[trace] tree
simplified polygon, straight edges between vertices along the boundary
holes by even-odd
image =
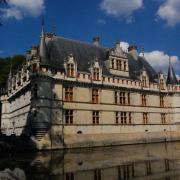
[[[26,60],[25,56],[21,55],[17,55],[13,57],[1,58],[0,59],[0,88],[5,87],[6,87],[6,84],[8,76],[10,71],[11,66],[12,64],[12,73],[16,73],[16,72],[21,66],[25,61]]]

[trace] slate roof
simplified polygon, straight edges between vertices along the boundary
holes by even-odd
[[[86,43],[60,37],[54,36],[52,39],[47,42],[47,45],[49,57],[46,61],[42,62],[41,63],[41,64],[50,66],[56,68],[60,69],[64,69],[64,60],[69,56],[67,55],[73,54],[74,57],[77,62],[78,66],[78,70],[84,72],[89,72],[90,63],[96,59],[94,58],[98,58],[102,67],[103,73],[105,75],[111,75],[105,65],[104,61],[108,59],[108,56],[111,49],[109,48],[98,47],[93,45],[94,44],[88,44]],[[138,60],[133,59],[133,57],[129,54],[127,54],[127,55],[129,62],[130,78],[133,79],[137,79],[140,71],[141,71],[144,67],[147,72],[149,76],[151,81],[153,81],[153,77],[157,74],[156,72],[146,60],[142,57],[138,57]]]
[[[173,84],[171,85],[177,84],[178,84],[178,83],[174,70],[172,66],[171,61],[169,61],[169,66],[168,71],[167,82],[165,83],[169,84]]]

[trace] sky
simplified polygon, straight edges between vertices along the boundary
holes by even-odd
[[[45,28],[46,32],[54,32],[59,36],[86,42],[91,44],[93,36],[100,36],[101,46],[113,48],[116,42],[121,42],[122,48],[126,51],[128,46],[134,44],[138,46],[138,50],[141,56],[144,50],[144,55],[149,63],[158,71],[167,72],[168,64],[170,58],[177,75],[180,75],[180,0],[8,0],[9,5],[4,5],[0,7],[0,14],[3,22],[3,26],[0,26],[0,56],[3,57],[12,56],[18,54],[25,54],[33,45],[37,45],[39,41],[41,29],[41,18],[44,13],[45,21]]]

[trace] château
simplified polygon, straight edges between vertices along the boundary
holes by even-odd
[[[27,53],[26,63],[14,75],[10,70],[6,91],[1,94],[2,111],[1,116],[1,132],[8,137],[12,135],[29,137],[37,149],[56,149],[84,147],[103,146],[170,141],[180,140],[180,85],[176,76],[170,60],[169,67],[167,76],[161,72],[156,72],[144,57],[139,55],[136,46],[129,46],[128,52],[123,51],[118,41],[112,48],[107,48],[101,47],[99,37],[93,38],[93,43],[86,43],[73,40],[58,36],[52,33],[45,33],[43,26],[39,45],[31,48]]]

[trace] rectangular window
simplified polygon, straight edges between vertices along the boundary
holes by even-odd
[[[99,68],[94,68],[93,71],[93,80],[99,80],[100,72]]]
[[[127,69],[127,64],[128,63],[124,62],[124,71],[128,70]]]
[[[134,164],[130,164],[126,165],[122,165],[118,167],[118,178],[119,180],[126,179],[133,179],[135,176],[134,168]]]
[[[130,93],[127,93],[128,103],[129,106],[130,104]]]
[[[115,91],[114,97],[115,99],[115,104],[126,105],[130,105],[130,93],[125,92],[121,92]]]
[[[142,94],[141,97],[142,102],[142,106],[146,106],[147,104],[147,99],[145,94]]]
[[[66,173],[65,176],[65,180],[74,180],[74,174],[72,173]]]
[[[118,92],[115,92],[115,104],[118,104]]]
[[[130,111],[129,114],[129,124],[132,124],[132,115]]]
[[[166,124],[166,114],[165,113],[161,113],[161,122],[162,124]]]
[[[70,63],[68,64],[67,65],[67,76],[72,77],[74,77],[74,64]]]
[[[162,79],[160,79],[160,89],[164,89],[164,80]]]
[[[99,90],[97,89],[92,89],[92,103],[97,103],[95,104],[99,103]]]
[[[121,112],[121,124],[127,124],[127,113],[125,112]]]
[[[101,170],[99,169],[95,169],[94,172],[94,180],[101,180]]]
[[[116,66],[117,70],[122,70],[122,61],[120,60],[116,60]]]
[[[111,65],[112,69],[115,69],[114,63],[114,59],[111,60]]]
[[[99,111],[93,111],[93,115],[92,113],[93,119],[93,124],[99,124],[99,119],[100,119],[99,115]]]
[[[68,124],[73,124],[73,110],[65,110],[65,123]]]
[[[73,87],[65,87],[65,101],[73,101]]]
[[[151,174],[152,173],[151,169],[152,170],[151,166],[151,162],[150,161],[146,161],[145,165],[146,163],[146,171],[147,175]]]
[[[132,119],[131,112],[117,112],[115,113],[116,117],[116,124],[131,124],[132,123]]]
[[[142,79],[142,85],[143,87],[147,87],[147,80],[146,76],[143,76]]]
[[[124,92],[120,92],[120,105],[125,105],[126,103],[126,95],[125,97],[126,93]]]
[[[164,105],[164,96],[160,96],[160,107],[164,107],[165,103]]]
[[[143,124],[148,124],[148,113],[143,113]]]

